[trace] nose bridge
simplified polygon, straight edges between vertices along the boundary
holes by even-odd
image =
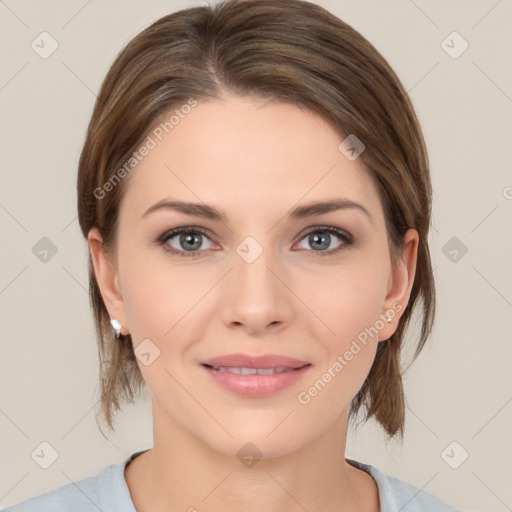
[[[262,235],[258,235],[258,240],[255,236],[249,235],[242,240],[236,249],[237,256],[234,261],[236,280],[239,286],[243,286],[250,289],[251,294],[263,294],[267,295],[267,299],[274,294],[276,288],[282,286],[272,270],[275,267],[279,267],[279,263],[276,261],[275,252],[271,245],[270,236],[266,236],[262,241]]]

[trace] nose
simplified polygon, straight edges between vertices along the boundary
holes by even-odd
[[[276,330],[290,324],[294,315],[293,304],[293,294],[289,288],[290,276],[285,267],[275,254],[269,247],[264,247],[250,237],[239,245],[233,259],[233,268],[226,278],[223,292],[222,317],[225,324],[243,330],[252,335],[261,335],[270,329]]]

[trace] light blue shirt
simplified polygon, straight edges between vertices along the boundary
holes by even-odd
[[[97,474],[36,496],[4,509],[5,512],[136,512],[124,476],[124,467],[133,459],[148,450],[143,450],[134,453],[124,461],[110,465]],[[396,478],[385,475],[373,466],[349,459],[345,459],[349,464],[370,474],[377,483],[381,507],[381,512],[463,512],[434,496],[414,486]]]

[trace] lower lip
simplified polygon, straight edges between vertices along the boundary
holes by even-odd
[[[267,375],[260,375],[256,374],[250,375],[242,375],[229,372],[218,371],[206,366],[201,365],[218,385],[227,390],[236,394],[249,397],[262,397],[272,395],[298,382],[310,369],[311,365],[289,371]]]

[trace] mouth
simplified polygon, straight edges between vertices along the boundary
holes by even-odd
[[[272,368],[261,368],[239,367],[218,367],[210,365],[205,364],[203,365],[216,371],[223,372],[228,372],[233,373],[239,375],[271,375],[286,372],[291,372],[301,368],[282,367]]]
[[[310,363],[280,356],[265,356],[253,357],[237,355],[231,355],[200,363],[200,365],[217,385],[224,390],[236,395],[246,397],[267,397],[276,394],[293,385],[297,385],[312,368]]]

